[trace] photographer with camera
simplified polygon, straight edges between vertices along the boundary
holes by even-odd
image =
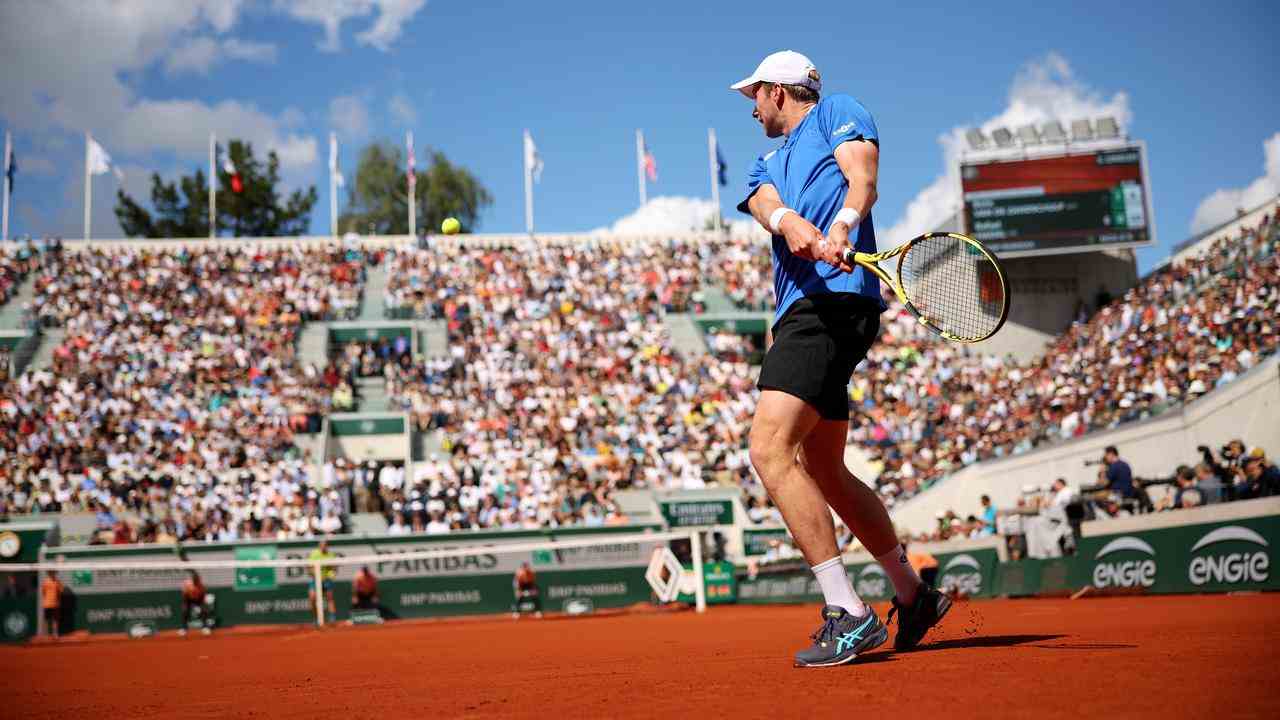
[[[1104,492],[1116,497],[1122,505],[1135,505],[1137,512],[1152,512],[1154,507],[1140,481],[1135,481],[1129,464],[1121,459],[1116,446],[1106,446],[1101,462],[1085,461],[1086,466],[1102,464],[1104,468],[1098,472],[1098,484],[1083,489],[1090,493],[1090,498],[1096,501],[1106,499],[1099,496]]]
[[[1265,453],[1260,447],[1255,447],[1243,460],[1243,471],[1242,476],[1236,487],[1236,494],[1239,499],[1246,499],[1280,495],[1280,468],[1267,461]]]
[[[1225,494],[1221,500],[1227,501],[1235,499],[1244,499],[1235,495],[1235,486],[1241,482],[1244,475],[1243,463],[1246,451],[1243,441],[1239,439],[1234,439],[1221,447],[1219,451],[1221,462],[1216,459],[1211,449],[1207,446],[1202,445],[1197,448],[1203,458],[1203,464],[1207,466],[1217,478],[1221,487]]]

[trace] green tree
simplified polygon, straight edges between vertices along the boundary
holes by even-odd
[[[408,233],[408,199],[405,157],[398,146],[387,141],[367,145],[361,152],[354,179],[348,181],[348,193],[345,211],[339,216],[339,228],[344,232],[398,235]],[[492,203],[492,196],[471,173],[463,167],[450,163],[442,152],[427,151],[425,169],[415,172],[416,222],[418,232],[434,232],[446,217],[457,217],[466,232],[475,227],[481,209]]]
[[[284,199],[279,192],[279,158],[272,150],[263,161],[254,156],[251,143],[232,140],[227,149],[241,179],[243,192],[233,193],[231,176],[220,168],[217,173],[219,186],[217,208],[218,234],[245,237],[304,235],[309,225],[311,211],[317,200],[315,185],[303,190],[296,190]],[[207,237],[209,232],[208,219],[208,182],[202,171],[197,169],[193,175],[182,176],[177,182],[165,183],[157,173],[152,175],[151,210],[146,209],[123,191],[118,191],[115,212],[124,232],[131,237]]]

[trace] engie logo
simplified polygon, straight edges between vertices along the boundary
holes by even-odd
[[[982,583],[981,567],[978,561],[972,556],[968,554],[960,554],[949,560],[941,569],[938,582],[941,589],[948,592],[956,591],[965,595],[976,595],[981,591]]]
[[[1098,588],[1117,587],[1151,587],[1155,581],[1156,571],[1155,550],[1146,542],[1134,536],[1123,536],[1107,543],[1095,556],[1096,563],[1093,572],[1093,585]],[[1106,557],[1111,557],[1109,561],[1103,562]]]
[[[1200,586],[1211,582],[1231,584],[1264,582],[1268,579],[1270,561],[1267,541],[1255,531],[1241,526],[1225,526],[1213,530],[1203,536],[1191,548],[1192,557],[1188,569],[1188,576],[1191,583]],[[1213,551],[1198,555],[1198,551],[1214,546]]]
[[[880,564],[873,562],[862,569],[857,576],[856,591],[858,595],[869,597],[887,597],[888,579]]]

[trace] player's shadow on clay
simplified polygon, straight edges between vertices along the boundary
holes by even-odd
[[[918,646],[913,652],[931,651],[938,650],[1007,647],[1054,640],[1067,636],[1058,634],[1048,635],[1016,634],[1018,635],[982,635],[960,638],[939,640]]]

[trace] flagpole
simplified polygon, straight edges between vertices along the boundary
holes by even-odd
[[[213,240],[216,236],[216,140],[215,133],[211,132],[209,142],[209,238]]]
[[[643,206],[647,203],[647,193],[645,172],[644,151],[644,143],[643,134],[641,129],[636,129],[636,143],[637,173],[640,205]]]
[[[10,198],[12,189],[11,184],[10,170],[12,165],[12,141],[10,132],[6,130],[3,160],[4,182],[3,209],[2,229],[0,229],[0,241],[9,241],[9,222]]]
[[[330,174],[329,182],[330,198],[330,224],[331,234],[334,238],[338,238],[337,215],[336,178],[337,163],[336,162],[336,133],[330,132],[330,162],[329,166]]]
[[[408,204],[408,222],[409,234],[411,238],[416,238],[416,168],[411,163],[407,177],[409,201]],[[413,135],[412,130],[408,131],[406,140],[410,156],[413,157]]]
[[[715,229],[719,230],[721,226],[721,215],[718,177],[719,173],[719,167],[717,159],[717,141],[714,128],[708,128],[709,165],[710,173],[710,182],[715,222]]]
[[[525,200],[526,231],[531,237],[534,233],[533,194],[532,189],[532,168],[530,148],[532,141],[528,130],[524,130],[524,140],[522,152],[524,160]]]
[[[91,178],[89,162],[90,158],[90,148],[91,136],[87,131],[85,134],[85,163],[84,186],[84,224],[83,237],[86,241],[90,239],[91,195]]]

